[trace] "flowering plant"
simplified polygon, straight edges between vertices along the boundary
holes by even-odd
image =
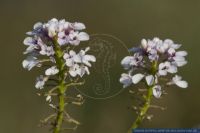
[[[75,46],[79,45],[81,41],[85,41],[89,40],[89,35],[81,30],[86,28],[84,24],[79,22],[71,23],[64,20],[58,20],[54,18],[46,23],[39,22],[34,25],[33,30],[26,34],[30,37],[25,37],[24,44],[28,47],[24,53],[27,57],[22,64],[25,69],[30,70],[35,67],[41,67],[45,68],[48,67],[45,71],[44,75],[37,77],[35,86],[37,89],[41,89],[45,88],[49,90],[39,94],[45,96],[46,100],[49,104],[55,111],[55,113],[49,116],[41,122],[44,124],[50,123],[53,127],[53,132],[58,133],[62,130],[67,129],[75,129],[80,123],[74,119],[66,112],[65,107],[69,104],[81,105],[83,102],[83,97],[79,94],[75,97],[71,97],[66,93],[69,88],[70,87],[84,84],[84,80],[81,80],[85,74],[90,74],[89,69],[91,66],[91,62],[95,62],[96,60],[95,56],[87,54],[90,48],[82,49],[77,53],[73,50]],[[75,124],[75,126],[71,128],[63,128],[62,125],[63,121],[66,121],[70,123]],[[58,102],[53,100],[57,98]]]
[[[151,40],[142,39],[140,47],[130,49],[130,51],[133,55],[125,57],[121,62],[122,65],[127,72],[122,74],[121,75],[120,81],[123,85],[124,88],[129,86],[133,84],[134,85],[140,82],[140,81],[144,83],[147,89],[138,89],[138,92],[142,92],[142,102],[139,108],[138,107],[134,107],[137,111],[138,115],[135,121],[128,132],[131,133],[133,129],[137,128],[144,118],[151,119],[147,114],[148,109],[151,107],[156,107],[151,105],[152,95],[156,98],[160,98],[164,91],[163,88],[170,85],[176,85],[182,88],[188,88],[188,83],[182,79],[182,77],[175,74],[178,72],[178,67],[184,66],[187,62],[184,57],[188,55],[186,51],[177,51],[182,46],[179,44],[175,44],[172,40],[168,39],[164,40],[160,40],[160,39],[156,37]]]

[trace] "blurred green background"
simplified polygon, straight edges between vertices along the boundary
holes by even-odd
[[[1,87],[0,100],[0,133],[48,133],[48,128],[38,128],[39,120],[49,114],[49,108],[45,101],[45,99],[36,95],[36,91],[34,87],[35,77],[40,73],[35,69],[30,72],[25,71],[20,64],[25,57],[22,53],[25,47],[22,43],[26,32],[30,30],[35,22],[40,21],[44,22],[54,17],[61,19],[64,18],[69,21],[79,21],[85,23],[87,27],[86,31],[90,34],[97,33],[104,33],[114,35],[124,42],[129,47],[136,46],[142,38],[152,38],[156,35],[162,39],[170,38],[183,45],[183,49],[187,50],[189,54],[188,58],[189,64],[182,68],[179,72],[189,83],[189,89],[181,89],[177,87],[173,87],[167,90],[168,94],[163,98],[156,101],[159,105],[167,106],[167,110],[163,111],[157,110],[151,110],[155,116],[151,122],[144,122],[142,127],[155,128],[181,128],[200,127],[200,88],[199,75],[200,61],[199,57],[200,49],[200,0],[97,0],[7,0],[0,0],[0,51],[0,59],[1,63],[0,68],[0,83]],[[112,99],[102,100],[98,100],[88,99],[82,107],[76,107],[71,111],[72,115],[83,123],[75,132],[78,133],[125,133],[135,118],[134,112],[127,108],[133,103],[127,89]]]

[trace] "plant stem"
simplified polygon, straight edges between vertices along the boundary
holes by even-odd
[[[150,106],[150,104],[152,97],[152,92],[153,94],[152,90],[153,86],[152,86],[148,88],[147,97],[146,95],[145,102],[138,115],[135,121],[132,125],[128,132],[129,133],[133,133],[133,129],[136,129],[141,123],[145,117],[146,114]]]
[[[57,39],[54,39],[55,49],[55,58],[57,66],[59,70],[59,75],[58,73],[59,78],[58,93],[58,99],[59,103],[58,108],[57,116],[55,124],[55,127],[53,133],[60,133],[63,121],[64,116],[65,100],[65,92],[67,88],[66,88],[65,84],[65,80],[64,67],[65,63],[62,56],[63,56],[63,52],[56,40]]]
[[[145,102],[143,106],[142,106],[138,115],[136,119],[129,130],[128,129],[128,133],[133,133],[133,130],[137,128],[141,123],[145,117],[146,114],[150,106],[152,98],[153,92],[153,88],[155,84],[155,80],[153,84],[153,85],[147,87],[147,95],[145,97]],[[157,70],[157,61],[156,61],[152,63],[151,71],[150,74],[155,75]]]

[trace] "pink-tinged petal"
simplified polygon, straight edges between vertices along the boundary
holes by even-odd
[[[149,86],[153,85],[154,81],[154,76],[153,75],[149,75],[145,77],[148,87]]]
[[[171,56],[172,55],[176,52],[174,48],[169,48],[168,52]]]
[[[140,74],[134,74],[136,75],[132,76],[132,81],[135,85],[136,84],[141,81],[144,77],[144,75],[139,73]]]

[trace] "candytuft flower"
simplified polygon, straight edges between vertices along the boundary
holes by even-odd
[[[174,84],[182,88],[188,88],[188,83],[181,78],[183,77],[176,75],[178,68],[183,66],[187,64],[185,57],[187,56],[187,51],[177,51],[182,46],[179,44],[175,44],[172,40],[168,39],[164,40],[164,41],[156,37],[151,40],[141,39],[141,46],[132,48],[128,51],[130,51],[132,55],[127,56],[122,59],[121,64],[127,72],[122,74],[119,81],[123,84],[123,89],[129,86],[138,84],[140,82],[144,83],[147,89],[138,89],[138,93],[134,94],[141,94],[142,97],[137,109],[138,116],[129,131],[129,132],[133,132],[132,128],[137,128],[141,122],[146,116],[147,111],[150,106],[152,95],[156,98],[161,98],[164,87],[161,88],[161,86],[170,85]],[[169,77],[174,77],[171,79],[167,78]]]
[[[167,75],[168,73],[172,75],[176,74],[178,71],[178,67],[184,66],[188,62],[184,59],[187,55],[187,51],[177,51],[177,49],[182,45],[178,44],[175,44],[172,40],[168,39],[167,39],[163,41],[156,37],[151,40],[142,39],[141,42],[141,46],[137,48],[131,48],[130,51],[133,52],[133,56],[127,56],[122,59],[121,63],[125,70],[128,70],[128,74],[122,74],[120,80],[124,87],[128,87],[132,84],[136,84],[140,82],[144,78],[145,78],[146,84],[149,86],[154,86],[158,83],[159,77],[163,77]],[[187,85],[186,81],[180,81],[180,79],[176,75],[171,82],[167,83],[168,85],[171,84],[175,84],[180,87],[182,88],[187,87]],[[156,67],[153,73],[151,72],[152,70],[152,64],[156,65]],[[159,90],[162,88],[158,85],[156,85]],[[130,82],[130,78],[132,79],[132,83]],[[145,73],[141,73],[142,70]],[[136,74],[134,74],[138,72],[140,73]]]
[[[39,75],[41,76],[37,77],[36,81],[35,88],[39,89],[43,89],[46,81],[48,80],[48,77],[44,77],[43,75]]]
[[[56,66],[51,66],[53,67],[49,68],[45,71],[45,75],[47,75],[48,76],[57,74],[59,71]]]
[[[83,85],[83,76],[87,74],[88,76],[90,73],[89,68],[92,67],[92,63],[97,61],[96,60],[95,56],[88,54],[90,48],[88,47],[79,51],[75,51],[74,47],[79,45],[82,41],[86,41],[89,40],[89,35],[85,32],[81,31],[86,28],[84,24],[79,22],[72,23],[65,20],[64,19],[60,20],[54,18],[45,23],[38,22],[33,26],[33,30],[26,33],[29,36],[24,39],[23,43],[27,47],[24,53],[28,57],[22,62],[22,66],[29,71],[35,67],[40,67],[44,68],[44,75],[41,75],[36,78],[35,88],[49,90],[46,92],[38,93],[39,96],[43,95],[50,106],[55,109],[55,113],[43,121],[46,123],[44,124],[53,123],[53,132],[57,133],[61,131],[63,127],[62,122],[66,121],[77,127],[80,123],[71,117],[65,110],[65,106],[70,103],[70,104],[81,105],[83,102],[83,98],[70,96],[70,99],[66,98],[66,93],[69,87],[80,85]],[[53,101],[55,96],[58,100]]]
[[[50,62],[54,64],[53,66],[49,68],[45,71],[45,75],[50,76],[56,75],[60,71],[56,67],[56,54],[55,56],[56,50],[57,45],[56,47],[55,41],[59,45],[71,45],[78,46],[81,41],[85,41],[89,40],[89,36],[86,32],[82,32],[80,31],[86,28],[84,24],[79,22],[72,23],[68,22],[63,19],[62,20],[58,20],[55,18],[52,19],[46,23],[37,22],[33,27],[33,30],[27,33],[29,36],[24,39],[24,45],[28,46],[28,47],[24,53],[24,54],[28,54],[28,57],[22,63],[24,68],[30,70],[36,66],[38,67],[42,66],[45,62]],[[92,55],[85,54],[89,51],[90,48],[88,46],[85,50],[81,50],[77,53],[73,50],[67,51],[63,53],[63,59],[65,60],[65,64],[68,69],[68,73],[73,77],[78,76],[83,77],[84,74],[90,74],[88,66],[89,67],[91,67],[91,62],[95,62],[96,58]],[[44,82],[38,82],[36,89],[37,88],[42,88],[42,84],[40,83],[46,83]],[[45,58],[39,60],[38,56],[43,57]]]

